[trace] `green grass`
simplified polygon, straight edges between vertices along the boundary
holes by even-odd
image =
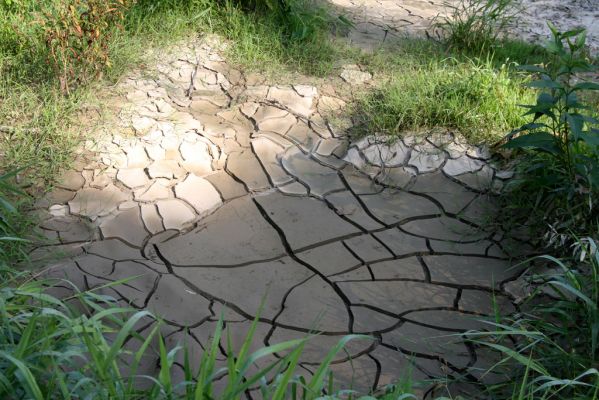
[[[30,183],[39,184],[50,181],[56,177],[61,168],[69,165],[72,160],[72,151],[81,138],[80,132],[71,129],[72,116],[86,93],[80,92],[69,98],[64,97],[53,88],[46,85],[31,85],[0,78],[0,119],[7,129],[2,134],[0,145],[2,152],[0,168],[4,170],[12,170],[16,168],[26,168],[25,175]]]
[[[456,58],[422,57],[415,53],[389,69],[388,79],[382,82],[374,92],[365,94],[360,98],[355,112],[363,124],[359,129],[363,132],[376,132],[396,136],[405,131],[418,131],[440,126],[455,129],[461,133],[472,143],[494,142],[501,138],[515,126],[521,125],[524,121],[520,104],[526,104],[534,99],[534,92],[521,86],[525,80],[508,66],[496,68],[491,60],[485,61],[474,59]]]
[[[361,95],[354,110],[356,118],[361,124],[356,131],[360,134],[379,133],[396,136],[406,131],[421,131],[440,126],[457,130],[471,143],[493,143],[524,122],[519,104],[526,104],[534,99],[533,91],[522,87],[526,77],[516,71],[515,66],[547,62],[548,54],[544,48],[518,40],[501,37],[496,25],[503,25],[507,20],[505,14],[511,7],[512,0],[463,0],[454,9],[454,16],[438,23],[443,35],[441,44],[428,40],[406,39],[393,48],[384,50],[371,57],[363,57],[362,63],[368,65],[371,70],[382,76],[376,90]]]
[[[290,73],[296,72],[323,77],[332,71],[334,62],[342,51],[327,37],[328,31],[322,31],[309,40],[301,41],[289,41],[281,40],[282,33],[281,28],[274,20],[258,18],[254,15],[245,14],[237,9],[224,10],[222,17],[217,18],[216,32],[231,40],[232,46],[227,54],[229,60],[235,64],[241,65],[252,71],[258,71],[266,76],[279,75],[281,70]]]
[[[519,65],[546,63],[550,56],[542,46],[520,40],[510,39],[503,39],[496,45],[491,48],[490,52],[469,53],[471,57],[486,58],[485,54],[489,54],[491,62],[493,62],[497,68],[498,67],[505,63],[515,63]]]
[[[42,35],[42,29],[35,23],[39,18],[40,7],[55,4],[54,0],[40,2],[25,0],[16,2],[0,2],[0,122],[2,133],[0,144],[0,170],[5,171],[24,169],[22,173],[26,185],[31,185],[42,190],[55,179],[60,170],[69,166],[73,160],[73,150],[82,138],[82,131],[71,128],[73,121],[82,104],[90,98],[87,88],[79,88],[67,96],[61,93],[57,79],[48,62],[48,54]]]
[[[24,239],[30,231],[32,227],[32,223],[31,219],[26,217],[20,210],[21,206],[20,202],[27,201],[27,196],[18,187],[13,184],[16,175],[22,171],[16,171],[0,175],[0,269],[8,265],[16,265],[27,258],[26,248],[29,242]],[[0,281],[3,281],[3,275],[0,270]]]

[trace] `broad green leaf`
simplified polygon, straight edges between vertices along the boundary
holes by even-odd
[[[591,82],[581,82],[574,85],[573,90],[599,90],[599,83]]]
[[[555,37],[559,36],[559,32],[557,27],[550,21],[548,21],[546,22],[553,36]]]
[[[578,28],[576,29],[570,30],[565,32],[561,34],[561,37],[564,39],[577,36],[582,33],[586,31],[585,30],[584,28]]]
[[[555,104],[556,100],[551,94],[544,92],[543,92],[539,94],[537,98],[537,103],[540,104],[547,104],[551,105]]]
[[[576,39],[576,42],[575,42],[578,48],[583,48],[585,44],[587,35],[587,31],[586,30],[582,30],[584,31],[580,33]]]
[[[589,145],[594,146],[599,146],[599,135],[594,135],[587,132],[582,132],[578,135],[577,139],[582,141]]]
[[[598,125],[599,124],[599,120],[595,118],[590,116],[582,115],[583,120],[587,123],[590,124]]]
[[[546,50],[550,53],[555,54],[559,54],[562,48],[561,43],[559,43],[555,41],[548,41],[545,46]]]
[[[542,67],[534,65],[521,65],[516,68],[519,70],[536,73],[546,73],[546,70]]]
[[[556,89],[562,89],[563,87],[560,83],[552,80],[536,80],[524,84],[524,86],[534,88]]]
[[[576,92],[570,92],[566,98],[566,103],[568,107],[573,108],[577,107],[578,103],[579,105],[578,98]]]
[[[579,114],[570,114],[566,113],[565,116],[573,136],[575,140],[579,140],[579,139],[583,133],[584,121]]]
[[[571,64],[571,72],[574,73],[585,72],[589,72],[597,70],[597,67],[589,63],[585,60],[574,60]]]
[[[505,148],[510,148],[514,149],[519,148],[533,148],[555,154],[559,154],[561,150],[558,144],[558,140],[554,136],[547,132],[536,132],[517,137],[517,138],[512,139],[502,146]]]

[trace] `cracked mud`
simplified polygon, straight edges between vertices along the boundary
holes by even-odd
[[[502,286],[520,272],[509,268],[510,258],[528,251],[525,242],[488,228],[496,210],[493,199],[511,173],[495,169],[485,149],[469,147],[449,132],[387,143],[373,136],[351,144],[344,130],[319,110],[344,104],[342,100],[311,86],[269,86],[229,66],[218,54],[216,46],[204,41],[180,46],[161,61],[153,78],[132,74],[114,89],[113,104],[116,123],[93,141],[87,141],[74,170],[65,173],[58,187],[38,202],[44,235],[53,243],[35,248],[31,257],[39,259],[56,252],[68,256],[49,271],[50,276],[69,278],[87,290],[129,277],[135,277],[123,285],[97,290],[128,306],[154,311],[166,320],[165,334],[169,343],[186,342],[203,349],[222,313],[237,346],[265,298],[254,345],[266,345],[316,332],[322,333],[310,341],[300,365],[308,375],[321,355],[346,333],[368,333],[376,340],[351,342],[346,353],[339,354],[333,366],[338,384],[364,391],[389,384],[412,364],[414,378],[465,375],[476,381],[482,360],[476,348],[458,334],[480,326],[479,318],[492,313],[492,301],[506,311],[514,308]]]

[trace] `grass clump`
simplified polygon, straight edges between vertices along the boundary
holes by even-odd
[[[7,399],[29,398],[38,400],[47,399],[198,399],[203,398],[240,399],[249,388],[259,386],[265,398],[280,399],[287,398],[292,389],[297,398],[314,399],[320,396],[329,379],[328,368],[335,355],[351,340],[363,338],[355,335],[345,337],[326,355],[313,377],[300,383],[295,376],[301,354],[307,338],[292,340],[263,348],[253,353],[249,352],[257,319],[252,326],[238,352],[233,350],[220,320],[211,342],[207,344],[201,359],[191,359],[188,349],[183,345],[168,349],[160,332],[160,323],[148,312],[119,307],[117,303],[92,291],[78,292],[68,281],[43,279],[30,281],[24,274],[9,273],[10,278],[4,281],[0,287],[0,301],[3,305],[0,321],[0,397]],[[254,368],[255,362],[276,353],[288,354],[262,368]],[[175,357],[183,360],[184,378],[177,381],[173,375]],[[47,292],[52,290],[65,292],[72,291],[72,295],[60,300]],[[220,363],[222,343],[228,343],[224,363]],[[225,387],[217,391],[214,386],[217,378],[225,381]],[[136,331],[145,327],[145,332],[142,336]],[[156,370],[149,367],[158,360]],[[142,367],[149,373],[138,374]],[[267,376],[277,377],[268,382]]]
[[[471,59],[463,61],[456,58],[449,58],[422,63],[418,61],[403,66],[394,71],[388,81],[383,83],[373,94],[368,94],[361,99],[358,106],[358,114],[363,117],[363,123],[366,130],[390,135],[400,135],[402,131],[427,129],[438,126],[457,129],[471,142],[475,143],[496,141],[514,126],[524,123],[519,105],[533,99],[533,92],[522,87],[523,78],[513,73],[507,65],[495,70],[491,62],[480,62]]]
[[[514,0],[460,0],[456,2],[443,2],[447,15],[442,17],[438,17],[434,25],[445,45],[452,49],[468,52],[492,51],[493,47],[498,47],[500,39],[506,34],[506,30],[514,18],[515,13]]]
[[[599,372],[597,368],[599,357],[599,254],[596,242],[590,238],[584,238],[577,241],[571,253],[562,260],[547,255],[538,257],[530,261],[530,268],[525,275],[529,292],[520,306],[522,311],[507,317],[499,317],[497,321],[489,324],[489,332],[472,332],[468,335],[478,345],[485,346],[500,354],[499,361],[488,371],[510,378],[497,385],[487,385],[483,389],[495,398],[508,398],[516,400],[535,399],[597,399],[599,395]]]
[[[387,78],[371,93],[361,96],[356,109],[357,119],[363,123],[359,131],[397,136],[403,131],[419,131],[441,126],[456,129],[472,143],[494,143],[515,127],[525,123],[519,105],[533,101],[534,91],[522,86],[528,78],[516,69],[517,65],[543,63],[549,55],[545,49],[539,46],[504,37],[505,30],[511,20],[514,0],[462,0],[457,3],[446,3],[445,7],[449,10],[447,17],[439,17],[434,25],[441,41],[407,39],[389,53],[383,52],[362,61],[371,68]]]
[[[0,122],[2,120],[0,146],[2,153],[0,160],[0,170],[5,170],[16,168],[25,168],[24,174],[31,183],[42,185],[57,176],[58,172],[72,161],[72,151],[80,139],[80,132],[71,129],[72,118],[87,93],[79,92],[69,97],[65,97],[54,88],[46,85],[32,85],[15,82],[6,77],[0,77]]]

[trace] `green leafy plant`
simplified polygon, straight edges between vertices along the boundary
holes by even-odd
[[[590,234],[597,225],[598,216],[595,196],[599,183],[599,133],[597,116],[598,112],[597,106],[585,100],[591,97],[591,92],[599,90],[598,83],[583,80],[584,74],[597,69],[585,56],[585,30],[575,30],[562,33],[549,23],[553,38],[546,47],[548,53],[552,55],[552,61],[545,65],[521,66],[536,77],[525,86],[541,90],[535,104],[523,106],[528,110],[524,115],[533,120],[506,135],[507,142],[503,147],[507,149],[530,150],[529,159],[520,164],[521,178],[512,182],[512,195],[519,190],[534,198],[532,202],[541,214],[541,223],[551,225],[551,230],[558,234],[562,234],[578,226],[585,226],[584,230],[575,230],[580,234]]]
[[[252,4],[253,8],[259,11],[265,11],[274,15],[280,22],[288,39],[302,41],[308,39],[312,39],[328,29],[328,25],[334,21],[326,9],[322,5],[311,1],[301,0],[261,0],[247,1],[241,0],[240,3],[245,5]]]
[[[599,184],[599,170],[587,164],[592,158],[585,157],[586,150],[596,153],[596,148],[599,144],[599,129],[595,128],[599,121],[591,115],[595,110],[581,102],[580,93],[584,91],[599,91],[599,83],[582,81],[576,82],[576,74],[590,72],[596,69],[585,56],[585,45],[586,31],[582,29],[560,33],[550,22],[549,25],[554,39],[547,45],[547,51],[554,56],[553,62],[545,66],[522,66],[521,69],[537,74],[541,78],[525,84],[529,87],[541,89],[535,105],[524,106],[529,109],[525,116],[533,116],[533,121],[510,133],[507,137],[509,141],[504,148],[530,148],[552,154],[565,168],[570,178],[574,181],[578,173],[587,178],[589,184]]]

